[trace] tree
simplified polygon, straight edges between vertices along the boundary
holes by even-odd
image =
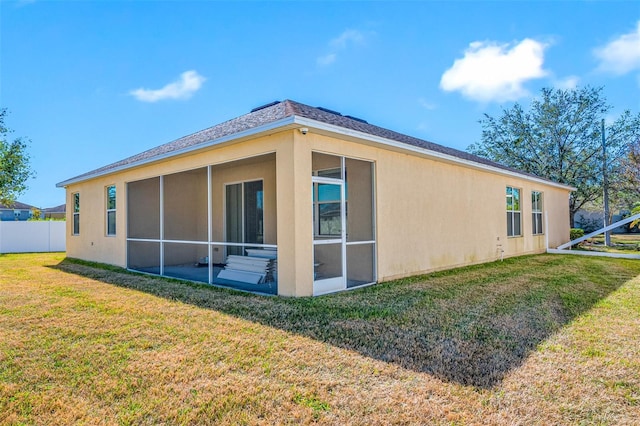
[[[628,194],[636,201],[640,200],[640,137],[630,145],[626,156],[621,163],[621,170],[619,174],[621,180],[620,185],[624,190]]]
[[[40,217],[42,217],[42,210],[36,207],[33,207],[32,206],[30,214],[31,213],[29,220],[28,218],[28,221],[37,221],[44,220]]]
[[[607,144],[613,141],[618,145],[624,148],[620,150],[622,156],[609,164],[608,172],[609,190],[609,222],[610,224],[616,211],[630,211],[640,200],[640,138],[638,126],[638,120],[631,117],[630,112],[626,111],[623,116],[610,126],[606,135]],[[592,208],[604,209],[602,198],[591,203]]]
[[[611,109],[602,94],[602,88],[585,87],[570,90],[543,88],[539,98],[533,100],[527,112],[518,102],[508,109],[503,109],[502,114],[498,119],[486,114],[480,121],[482,128],[481,142],[469,146],[468,151],[511,167],[576,188],[569,199],[570,223],[573,228],[575,213],[582,207],[601,198],[603,191],[603,155],[601,133],[601,121]],[[626,111],[606,127],[607,161],[610,182],[617,183],[620,170],[620,160],[624,157],[629,145],[640,137],[640,114],[635,116]]]
[[[12,131],[5,127],[4,120],[6,116],[7,112],[6,108],[0,108],[0,204],[10,206],[15,202],[17,197],[27,189],[26,181],[35,175],[29,164],[30,157],[27,151],[29,140],[19,137],[10,142],[8,136]]]
[[[629,214],[632,216],[638,214],[640,214],[640,203],[636,203],[636,204]],[[632,228],[640,226],[640,219],[637,219],[631,222],[629,227]]]

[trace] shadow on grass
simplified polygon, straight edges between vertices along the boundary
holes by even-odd
[[[428,373],[443,380],[483,388],[490,388],[498,384],[509,371],[521,365],[538,344],[640,272],[640,262],[631,260],[544,255],[517,258],[380,284],[359,290],[315,298],[286,298],[261,296],[175,280],[132,273],[120,268],[68,259],[53,267],[62,271],[88,277],[105,283],[142,291],[161,297],[216,311],[302,335],[415,371]]]

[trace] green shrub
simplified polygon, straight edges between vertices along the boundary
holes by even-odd
[[[579,228],[571,228],[570,233],[570,240],[572,241],[579,238],[584,236],[585,233],[583,229]]]

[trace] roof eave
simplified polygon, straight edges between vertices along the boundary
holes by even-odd
[[[319,130],[351,137],[413,153],[438,160],[461,165],[485,171],[528,180],[574,192],[577,188],[544,179],[461,158],[386,138],[304,117],[293,115],[269,123],[219,138],[203,142],[189,147],[115,167],[104,171],[76,177],[57,183],[55,187],[64,187],[99,177],[157,162],[174,157],[205,149],[225,143],[257,136],[277,129],[282,130],[288,126],[312,127]]]
[[[104,171],[91,174],[78,176],[55,184],[59,188],[78,183],[130,169],[157,162],[170,158],[209,148],[218,145],[236,140],[252,137],[294,124],[294,116],[290,116],[279,120],[219,138],[203,142],[195,145],[156,156],[115,167]]]
[[[302,126],[311,127],[329,132],[366,140],[371,142],[388,146],[398,149],[415,153],[438,160],[461,165],[498,174],[520,178],[571,191],[576,191],[575,187],[562,184],[545,179],[524,174],[464,159],[397,141],[342,127],[303,117],[295,116],[295,124]]]

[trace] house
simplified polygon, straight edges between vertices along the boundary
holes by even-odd
[[[587,233],[593,232],[603,227],[604,225],[604,212],[601,210],[595,209],[579,209],[574,216],[574,227],[583,229]],[[631,215],[628,210],[626,211],[619,211],[611,215],[610,223],[615,223]],[[616,234],[630,233],[629,224],[628,224],[617,227],[610,232]]]
[[[52,220],[50,219],[58,220],[62,219],[63,221],[66,217],[66,204],[63,204],[58,206],[42,209],[42,218],[46,220]]]
[[[573,188],[527,174],[470,154],[378,127],[362,119],[287,100],[255,108],[250,113],[56,184],[67,189],[67,256],[126,267],[130,270],[285,296],[306,296],[323,294],[432,271],[540,252],[569,240],[569,193]]]
[[[12,205],[8,205],[0,204],[0,221],[25,221],[30,219],[33,215],[32,209],[36,209],[36,207],[23,203],[16,201]]]

